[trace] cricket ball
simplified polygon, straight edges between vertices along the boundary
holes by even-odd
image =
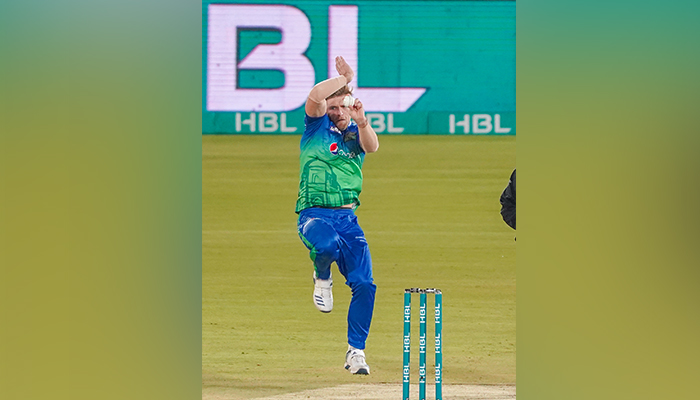
[[[354,97],[348,94],[343,99],[343,106],[348,107],[352,107],[350,106],[354,105],[355,99]]]

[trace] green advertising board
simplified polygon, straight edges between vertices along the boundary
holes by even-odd
[[[379,134],[436,134],[515,135],[515,1],[247,1],[243,2],[203,2],[203,134],[299,134],[303,132],[304,102],[314,84],[337,74],[334,68],[334,56],[342,55],[355,70],[354,95],[363,101],[370,123]]]

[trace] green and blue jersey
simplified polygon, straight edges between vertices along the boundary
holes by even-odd
[[[300,146],[300,180],[296,212],[315,206],[326,207],[338,207],[353,203],[358,207],[360,203],[359,198],[362,187],[362,166],[365,154],[360,145],[357,125],[353,121],[345,131],[340,131],[326,115],[316,118],[305,115],[305,130],[302,136]]]

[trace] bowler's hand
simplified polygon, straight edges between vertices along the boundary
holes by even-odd
[[[353,106],[348,107],[348,111],[351,117],[357,124],[359,128],[363,128],[367,125],[368,121],[366,117],[363,105],[361,101],[356,98]]]
[[[336,65],[336,69],[339,74],[345,76],[347,83],[351,82],[354,76],[354,73],[352,69],[342,56],[337,56],[335,59]]]
[[[350,116],[357,124],[359,137],[357,137],[363,150],[367,153],[373,153],[377,151],[379,147],[379,141],[376,133],[365,115],[365,111],[362,102],[356,98],[354,104],[350,107],[348,107],[348,112]]]

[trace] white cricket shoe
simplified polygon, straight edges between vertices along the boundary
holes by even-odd
[[[366,362],[365,357],[364,351],[359,349],[350,349],[346,354],[345,369],[347,369],[353,374],[366,375],[370,375],[370,368]]]
[[[331,312],[333,307],[332,280],[330,276],[328,280],[318,279],[316,276],[315,271],[313,274],[314,285],[313,300],[314,304],[318,310],[322,312],[327,313]]]

